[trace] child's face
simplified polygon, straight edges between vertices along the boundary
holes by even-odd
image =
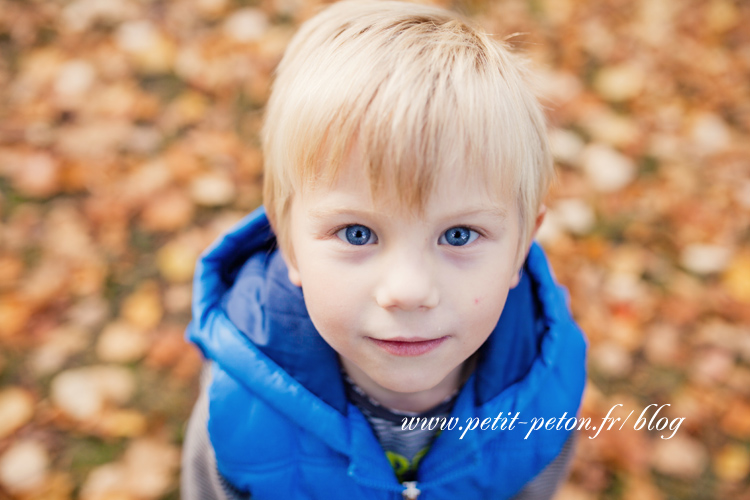
[[[487,338],[498,321],[510,289],[518,283],[518,269],[514,269],[519,233],[516,200],[493,199],[480,183],[464,178],[441,178],[421,217],[412,215],[393,199],[373,200],[364,167],[350,161],[332,187],[314,187],[296,195],[292,203],[289,235],[296,263],[288,261],[290,281],[302,287],[308,312],[318,332],[337,352],[352,379],[375,398],[404,401],[445,387],[449,394],[457,383],[461,365]]]

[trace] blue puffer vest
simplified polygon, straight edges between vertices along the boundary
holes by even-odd
[[[289,283],[285,265],[274,245],[274,236],[261,206],[214,243],[200,258],[194,279],[193,318],[187,335],[213,363],[208,430],[220,473],[239,489],[249,491],[256,500],[285,500],[308,499],[333,500],[401,499],[403,489],[363,414],[346,399],[336,354],[320,337],[307,314],[301,289]],[[585,380],[585,339],[568,312],[566,290],[555,283],[541,248],[534,242],[529,253],[520,284],[511,290],[497,327],[480,350],[477,368],[460,391],[451,416],[459,419],[458,427],[442,432],[420,463],[416,488],[421,491],[419,500],[505,499],[515,494],[557,456],[571,431],[542,429],[529,433],[533,418],[568,418],[577,416]],[[499,414],[518,417],[513,430],[499,428],[461,432],[468,419],[495,419]]]

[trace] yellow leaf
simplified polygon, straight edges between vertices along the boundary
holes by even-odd
[[[122,307],[121,313],[124,318],[135,327],[148,330],[157,326],[161,319],[163,312],[160,300],[158,286],[153,282],[146,282],[135,292],[126,298]]]
[[[34,413],[34,401],[31,395],[26,391],[17,387],[8,387],[0,392],[0,439],[8,436],[31,420]]]
[[[722,283],[728,294],[734,299],[740,302],[750,304],[750,252],[736,254],[723,274],[722,279]]]

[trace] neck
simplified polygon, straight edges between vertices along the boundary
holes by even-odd
[[[436,386],[427,390],[410,393],[392,391],[377,384],[355,365],[340,357],[341,362],[344,369],[354,383],[358,386],[369,396],[383,406],[390,409],[404,412],[423,413],[437,406],[453,394],[466,380],[473,370],[474,364],[474,357],[470,358],[452,371]]]

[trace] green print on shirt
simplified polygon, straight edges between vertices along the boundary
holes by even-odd
[[[420,461],[426,454],[429,449],[429,446],[416,453],[412,461],[410,461],[404,456],[394,452],[386,451],[385,454],[392,466],[399,482],[403,482],[404,480],[408,480],[408,474],[412,473],[416,473]]]

